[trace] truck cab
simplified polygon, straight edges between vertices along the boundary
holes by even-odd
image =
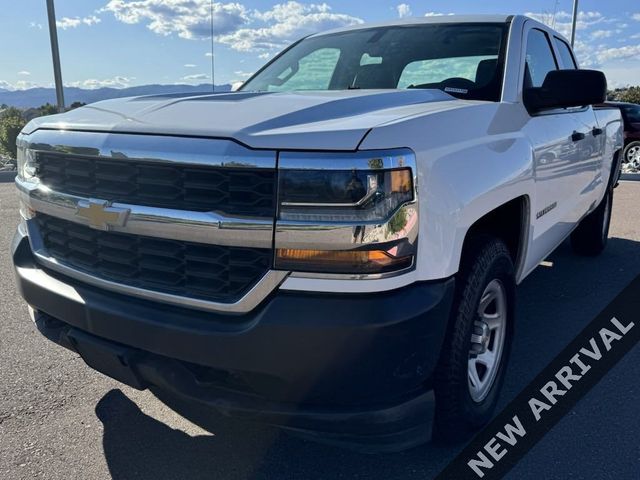
[[[451,440],[465,438],[489,420],[496,405],[513,338],[516,286],[568,236],[579,254],[595,255],[605,249],[622,144],[620,111],[592,108],[606,98],[606,80],[601,72],[581,70],[565,37],[525,16],[446,16],[358,26],[308,36],[278,55],[234,93],[151,96],[106,101],[30,122],[20,134],[17,185],[22,217],[12,248],[17,280],[37,328],[51,340],[78,353],[89,366],[138,389],[148,388],[232,415],[254,418],[321,441],[396,451],[437,437]]]

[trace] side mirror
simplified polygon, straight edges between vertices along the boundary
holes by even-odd
[[[524,92],[524,104],[528,111],[533,113],[551,109],[577,107],[602,103],[606,101],[607,89],[607,81],[603,72],[592,70],[555,70],[548,73],[541,87],[527,88]]]

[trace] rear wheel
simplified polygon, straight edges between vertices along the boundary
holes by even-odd
[[[625,149],[623,155],[623,165],[622,165],[624,173],[633,173],[640,172],[640,141],[635,141],[628,144]]]
[[[514,269],[509,251],[502,241],[493,237],[482,235],[472,240],[464,256],[457,282],[449,327],[436,373],[434,387],[436,398],[436,414],[434,426],[434,437],[439,440],[454,441],[465,439],[489,421],[496,406],[508,359],[513,332],[515,293]]]
[[[581,221],[578,226],[571,235],[571,245],[575,252],[587,256],[594,256],[598,255],[603,251],[607,244],[612,211],[613,195],[613,189],[608,188],[607,192],[598,207]]]

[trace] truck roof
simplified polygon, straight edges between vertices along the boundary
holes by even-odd
[[[514,15],[508,15],[504,14],[500,15],[481,14],[469,15],[458,15],[453,14],[449,15],[434,15],[422,17],[411,17],[390,21],[371,23],[364,23],[351,26],[338,28],[321,32],[311,35],[313,37],[342,32],[363,29],[390,26],[400,26],[411,25],[432,24],[455,23],[500,23],[507,22],[510,18],[514,18]]]

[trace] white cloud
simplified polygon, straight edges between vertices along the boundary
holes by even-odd
[[[275,5],[269,10],[263,12],[257,11],[253,12],[252,17],[253,23],[261,23],[265,25],[255,25],[251,28],[241,28],[232,33],[224,35],[218,37],[218,41],[225,44],[238,51],[267,51],[280,48],[301,37],[318,32],[340,27],[361,24],[364,20],[346,14],[334,13],[328,4],[303,4],[296,1]]]
[[[24,80],[20,80],[14,83],[9,82],[4,80],[0,80],[0,89],[12,91],[19,90],[24,90],[42,86],[33,82]]]
[[[601,44],[595,45],[577,41],[575,50],[582,67],[597,68],[607,70],[607,63],[623,60],[634,60],[640,58],[640,44],[634,45],[626,45],[619,47],[612,47]]]
[[[129,87],[132,81],[135,80],[135,77],[116,76],[112,78],[102,79],[88,79],[80,81],[69,82],[66,86],[90,89],[95,89],[108,87],[113,88],[125,88]]]
[[[195,64],[183,64],[184,68],[195,68],[198,66]]]
[[[29,23],[29,28],[35,28],[41,30],[43,29],[43,25],[39,23],[33,21]]]
[[[285,46],[292,41],[309,34],[333,28],[362,23],[360,18],[334,12],[327,3],[316,3],[305,4],[294,1],[274,5],[266,11],[255,10],[251,11],[240,3],[213,2],[214,35],[217,41],[239,51],[267,51]],[[152,31],[161,35],[175,34],[182,38],[191,39],[204,39],[210,37],[210,22],[211,8],[209,0],[110,0],[100,12],[111,12],[118,21],[130,24],[144,23]]]
[[[640,21],[640,13],[636,13],[632,15],[632,19],[638,21]]]
[[[195,74],[187,75],[181,78],[182,80],[187,81],[202,80],[206,80],[210,78],[209,75],[202,73],[198,74]]]
[[[24,70],[17,72],[18,75],[25,76],[29,76],[32,74],[28,71]]]
[[[412,14],[411,7],[407,4],[403,3],[398,5],[397,5],[396,9],[399,17],[401,18],[410,17]]]
[[[432,12],[427,12],[423,15],[426,17],[444,16],[455,15],[452,13],[447,13],[447,14],[439,12],[434,12],[430,11]]]
[[[101,22],[100,18],[94,15],[92,15],[85,17],[72,17],[74,18],[67,17],[63,17],[56,22],[57,27],[65,30],[71,28],[75,28],[81,25],[91,26],[97,24]]]
[[[529,12],[524,14],[550,26],[566,37],[570,37],[572,22],[572,13],[565,11],[560,11],[556,13],[555,18],[552,14],[544,13],[533,13]],[[576,31],[584,30],[604,22],[609,22],[613,19],[607,19],[602,13],[595,11],[583,11],[579,13],[576,25]]]
[[[591,33],[591,38],[595,40],[597,40],[611,37],[612,36],[614,32],[611,30],[597,30]]]
[[[596,57],[600,63],[605,63],[611,61],[618,60],[622,60],[634,58],[640,56],[640,45],[627,45],[622,47],[612,48],[603,48],[599,49],[596,53]]]
[[[260,54],[257,56],[261,59],[269,59],[271,55],[269,52],[265,52]]]
[[[130,24],[145,23],[150,30],[161,35],[176,34],[183,38],[189,39],[206,38],[210,37],[211,19],[211,5],[209,0],[110,0],[101,11],[111,12],[117,20]],[[213,24],[216,35],[228,34],[235,31],[249,20],[248,13],[245,7],[239,3],[225,3],[213,2]]]
[[[17,90],[22,90],[39,87],[39,86],[41,86],[34,82],[30,81],[22,80],[18,80],[14,85]]]
[[[210,52],[206,52],[205,55],[205,57],[210,57],[215,56]]]

